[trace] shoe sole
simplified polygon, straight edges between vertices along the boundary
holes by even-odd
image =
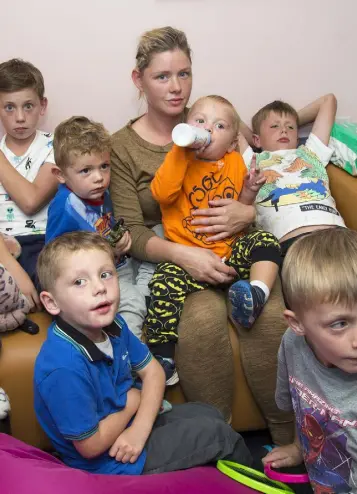
[[[232,305],[232,318],[238,323],[245,328],[248,329],[252,328],[251,320],[254,311],[254,307],[253,300],[251,292],[251,287],[249,283],[244,281],[238,281],[231,286],[229,290],[229,299]]]
[[[166,386],[172,386],[178,383],[179,382],[179,378],[176,368],[173,374],[170,378],[166,380]]]

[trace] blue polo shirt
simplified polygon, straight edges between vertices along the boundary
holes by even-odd
[[[122,409],[126,406],[127,393],[133,386],[132,371],[142,370],[151,360],[152,356],[146,345],[132,334],[124,320],[118,315],[110,326],[102,329],[108,334],[113,347],[113,359],[101,352],[95,344],[84,335],[59,318],[49,327],[47,339],[44,343],[36,360],[34,376],[34,399],[36,415],[41,426],[66,464],[72,467],[103,474],[141,474],[146,460],[146,450],[143,451],[136,462],[123,464],[110,457],[107,451],[93,459],[85,459],[77,451],[71,441],[85,439],[96,433],[100,421],[109,415]]]

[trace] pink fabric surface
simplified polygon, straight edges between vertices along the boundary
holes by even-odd
[[[199,467],[183,471],[155,475],[135,476],[124,476],[96,475],[73,469],[66,466],[52,456],[5,434],[0,434],[0,494],[127,494],[182,494],[186,493],[193,494],[252,494],[254,491],[228,478],[213,467]]]

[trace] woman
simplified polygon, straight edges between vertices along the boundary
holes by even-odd
[[[220,258],[210,251],[196,247],[189,247],[169,242],[157,236],[151,229],[161,221],[160,208],[153,198],[150,189],[150,183],[172,145],[171,138],[172,129],[185,119],[186,109],[192,87],[191,52],[184,33],[169,27],[146,32],[140,39],[136,57],[136,67],[132,73],[133,82],[147,101],[147,113],[132,121],[113,136],[111,195],[116,216],[123,216],[132,233],[132,255],[136,258],[154,263],[168,261],[179,265],[195,278],[213,284],[231,283],[235,274],[234,270],[222,263]],[[179,327],[180,336],[175,358],[178,366],[181,384],[187,399],[194,401],[201,401],[213,404],[221,410],[228,420],[230,414],[233,392],[233,370],[232,353],[227,330],[227,312],[224,294],[220,291],[206,290],[189,296],[185,304]],[[233,200],[213,200],[209,210],[199,210],[199,217],[191,223],[197,225],[196,232],[214,234],[213,239],[221,239],[237,233],[251,224],[255,216],[255,209]]]

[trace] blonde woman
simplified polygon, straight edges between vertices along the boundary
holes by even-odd
[[[147,112],[130,122],[113,136],[111,192],[115,213],[120,212],[130,229],[132,237],[132,255],[140,260],[154,263],[168,261],[178,265],[189,273],[194,279],[214,285],[232,282],[235,275],[234,269],[222,263],[220,258],[210,250],[176,244],[156,235],[152,228],[161,222],[160,207],[151,194],[150,185],[155,173],[172,147],[171,134],[175,125],[185,120],[192,84],[191,51],[184,33],[171,27],[165,27],[144,33],[140,38],[136,58],[136,65],[132,73],[132,80],[147,103]],[[232,353],[228,335],[226,299],[222,291],[207,290],[189,296],[185,303],[178,330],[180,338],[176,348],[175,358],[183,391],[189,400],[210,403],[219,408],[228,420],[233,396],[233,368]],[[212,240],[219,240],[233,235],[247,227],[255,219],[255,209],[231,199],[212,201],[209,209],[200,210],[195,222],[196,232],[211,235]],[[274,404],[275,382],[272,382],[271,399]]]

